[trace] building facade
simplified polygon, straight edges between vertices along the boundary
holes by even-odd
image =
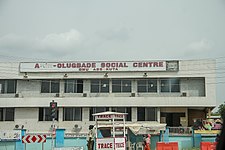
[[[126,120],[127,124],[138,123],[165,123],[169,126],[173,127],[180,126],[193,126],[193,119],[204,118],[216,105],[216,64],[215,60],[165,60],[161,61],[115,61],[51,62],[24,62],[0,63],[0,130],[12,130],[16,128],[24,128],[29,132],[46,132],[50,131],[52,123],[50,103],[53,99],[57,104],[57,110],[55,122],[56,127],[66,129],[66,132],[74,132],[87,133],[89,125],[95,123],[92,114],[107,111],[113,111],[127,113]]]

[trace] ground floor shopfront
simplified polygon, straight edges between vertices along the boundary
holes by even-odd
[[[188,127],[193,126],[195,119],[205,119],[208,112],[208,108],[201,108],[175,107],[58,107],[56,116],[54,124],[56,128],[62,128],[66,130],[66,132],[72,133],[85,134],[88,132],[88,126],[95,124],[94,118],[92,114],[100,112],[109,111],[127,113],[126,120],[127,124],[140,123],[152,123],[165,124],[170,127]],[[0,122],[0,129],[1,131],[17,129],[25,129],[29,132],[47,132],[52,130],[52,124],[51,111],[49,107],[40,107],[38,108],[4,108],[3,107],[4,111],[3,115],[10,116],[15,116],[9,120]]]

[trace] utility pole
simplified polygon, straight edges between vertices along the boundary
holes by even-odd
[[[52,119],[52,132],[51,137],[52,135],[51,149],[54,150],[54,138],[56,133],[55,132],[55,124],[54,124],[57,112],[57,102],[53,102],[55,101],[53,99],[52,102],[50,102],[51,115]]]

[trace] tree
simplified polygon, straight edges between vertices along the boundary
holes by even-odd
[[[222,119],[223,117],[225,114],[224,115],[225,111],[225,104],[220,104],[218,108],[218,111],[217,111],[220,115]]]

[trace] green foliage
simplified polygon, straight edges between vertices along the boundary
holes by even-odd
[[[218,111],[217,112],[221,115],[222,119],[224,117],[225,109],[225,104],[220,104],[218,108]]]

